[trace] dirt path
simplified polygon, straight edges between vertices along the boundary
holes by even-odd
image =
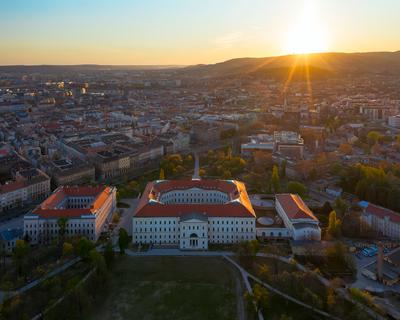
[[[244,297],[244,289],[240,274],[235,270],[232,270],[233,275],[235,280],[236,298],[237,302],[237,310],[238,320],[246,320],[247,318],[245,306]]]

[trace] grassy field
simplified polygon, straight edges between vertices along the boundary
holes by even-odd
[[[96,319],[144,319],[148,320],[155,319],[237,319],[235,279],[236,274],[226,262],[219,258],[193,257],[142,257],[138,258],[124,257],[119,259],[113,270],[110,288],[103,304],[97,307],[91,318]]]

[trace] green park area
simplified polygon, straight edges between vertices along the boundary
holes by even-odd
[[[234,269],[226,262],[220,258],[200,257],[142,257],[138,258],[126,257],[121,257],[115,264],[107,291],[104,296],[104,301],[95,306],[89,319],[218,319],[237,319],[236,294],[236,283],[238,275]]]

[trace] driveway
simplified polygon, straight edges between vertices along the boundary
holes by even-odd
[[[119,208],[121,212],[122,210],[121,218],[118,224],[115,229],[117,233],[120,228],[124,228],[129,233],[127,234],[132,235],[132,218],[138,204],[139,200],[138,198],[130,198],[128,199],[122,199],[120,202],[124,203],[129,204],[130,208]]]

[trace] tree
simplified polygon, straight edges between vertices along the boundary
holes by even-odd
[[[229,170],[225,170],[223,174],[223,179],[231,179],[232,177],[232,175],[230,171]]]
[[[66,230],[66,226],[68,221],[68,218],[64,217],[57,219],[58,228],[59,226],[60,243],[63,243],[64,241],[65,234]]]
[[[329,311],[334,311],[337,303],[335,292],[332,288],[330,288],[328,289],[327,300],[327,306]]]
[[[302,197],[305,197],[307,194],[307,187],[303,184],[299,182],[294,181],[290,181],[287,186],[289,194],[290,193],[297,194]]]
[[[121,254],[124,254],[129,242],[129,237],[127,232],[124,228],[120,228],[119,231],[119,237],[118,242]]]
[[[107,267],[111,267],[114,261],[115,255],[113,247],[111,242],[109,240],[106,245],[104,251],[104,257]]]
[[[279,192],[280,186],[280,180],[278,171],[278,167],[275,165],[274,164],[272,172],[271,181],[272,186],[275,193]]]
[[[160,169],[159,179],[161,180],[165,180],[165,173],[163,168]]]
[[[17,269],[18,275],[22,275],[25,263],[25,259],[28,253],[29,249],[27,243],[23,240],[18,239],[17,241],[16,239],[16,243],[12,257]]]
[[[334,245],[327,248],[326,251],[327,264],[332,268],[338,270],[344,270],[347,268],[346,251],[344,245],[340,242],[336,241]]]
[[[379,141],[381,140],[383,136],[378,132],[376,131],[369,131],[367,135],[367,139],[369,143],[370,147],[374,145]]]
[[[259,249],[259,244],[258,240],[253,240],[249,241],[243,241],[239,243],[237,250],[237,254],[240,261],[247,266],[251,266],[253,263],[257,253],[258,253]]]
[[[89,252],[90,261],[93,267],[96,268],[96,272],[99,274],[105,274],[106,268],[106,263],[104,257],[94,248]]]
[[[279,320],[293,320],[293,318],[288,315],[284,314],[281,315]]]
[[[330,212],[329,217],[329,223],[327,231],[332,237],[336,237],[339,236],[340,232],[340,221],[338,218],[337,220],[336,211],[334,210]]]
[[[113,216],[112,217],[112,223],[117,224],[118,224],[120,220],[120,216],[119,212],[114,212]]]
[[[267,264],[261,264],[258,269],[259,278],[265,282],[269,282],[270,280],[270,272],[269,268]],[[274,260],[276,260],[275,258]]]
[[[247,302],[253,305],[254,307],[255,312],[258,314],[259,311],[268,307],[269,297],[268,290],[257,283],[253,286],[253,292],[251,293],[247,291],[245,294],[245,298]]]
[[[351,155],[353,153],[353,149],[351,145],[347,143],[342,143],[341,145],[340,143],[339,150],[340,152],[346,155]]]
[[[94,244],[89,240],[85,237],[81,237],[78,241],[76,245],[76,251],[77,253],[82,259],[87,260],[89,257],[90,251],[94,248]]]
[[[326,201],[323,206],[322,206],[320,210],[321,214],[328,216],[329,214],[333,209],[329,202],[327,201]]]
[[[253,155],[254,163],[258,166],[269,169],[272,167],[273,163],[272,157],[272,153],[258,150],[253,153]]]
[[[346,214],[349,208],[349,206],[347,202],[340,197],[338,198],[336,198],[334,202],[334,206],[335,210],[339,215],[341,217]]]
[[[4,244],[5,244],[5,242],[1,237],[0,239],[0,260],[2,261],[2,265],[3,269],[5,266],[5,262],[7,254]]]
[[[63,250],[62,255],[65,257],[71,256],[73,254],[74,248],[72,244],[67,242],[64,242],[63,245]]]
[[[282,161],[281,166],[281,177],[284,178],[286,177],[286,171],[287,163],[286,159]]]

